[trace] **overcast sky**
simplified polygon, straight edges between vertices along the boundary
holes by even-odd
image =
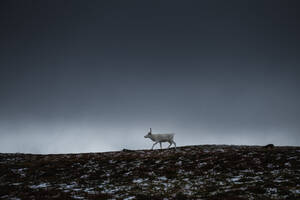
[[[95,152],[128,149],[141,149],[150,148],[153,142],[143,137],[152,126],[153,132],[176,132],[175,140],[178,145],[211,144],[231,144],[264,145],[270,143],[277,145],[300,145],[300,55],[300,1],[253,0],[249,1],[101,1],[12,1],[0,1],[0,152],[60,153],[73,152]]]

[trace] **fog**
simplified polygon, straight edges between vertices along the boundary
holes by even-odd
[[[2,133],[0,144],[0,152],[21,153],[37,153],[39,154],[66,153],[103,152],[108,151],[116,151],[124,149],[131,149],[135,150],[142,149],[150,149],[153,142],[149,139],[143,138],[149,130],[145,126],[127,127],[117,128],[113,126],[106,127],[88,124],[73,124],[56,126],[52,124],[41,126],[29,126],[20,128],[12,134],[12,130],[5,130],[8,134]],[[250,132],[246,130],[237,130],[229,132],[225,130],[207,130],[200,127],[192,129],[188,129],[181,127],[174,128],[176,125],[168,129],[163,126],[154,129],[152,133],[168,133],[172,132],[176,134],[175,139],[177,146],[193,145],[214,144],[241,145],[264,145],[270,143],[283,146],[290,145],[298,146],[300,137],[286,134],[289,130],[277,130],[271,129],[262,131]],[[167,148],[167,143],[162,146]]]

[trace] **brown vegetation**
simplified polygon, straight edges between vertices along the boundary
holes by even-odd
[[[166,199],[246,199],[300,199],[300,147],[275,147],[270,151],[258,146],[244,146],[204,145],[202,146],[191,146],[152,151],[146,150],[133,151],[125,150],[118,152],[48,155],[14,154],[0,154],[0,199],[9,199],[13,198],[26,199],[141,199]]]

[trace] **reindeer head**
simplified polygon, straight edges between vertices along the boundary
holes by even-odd
[[[150,130],[147,135],[143,136],[146,138],[150,138],[150,137],[152,133],[152,129],[150,127]]]

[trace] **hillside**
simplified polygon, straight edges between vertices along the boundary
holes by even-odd
[[[258,146],[201,145],[203,146],[190,146],[161,150],[140,150],[136,151],[126,150],[116,152],[48,155],[18,154],[0,154],[0,199],[129,199],[162,199],[166,200],[175,199],[272,199],[300,199],[300,147],[277,147],[268,149]]]

